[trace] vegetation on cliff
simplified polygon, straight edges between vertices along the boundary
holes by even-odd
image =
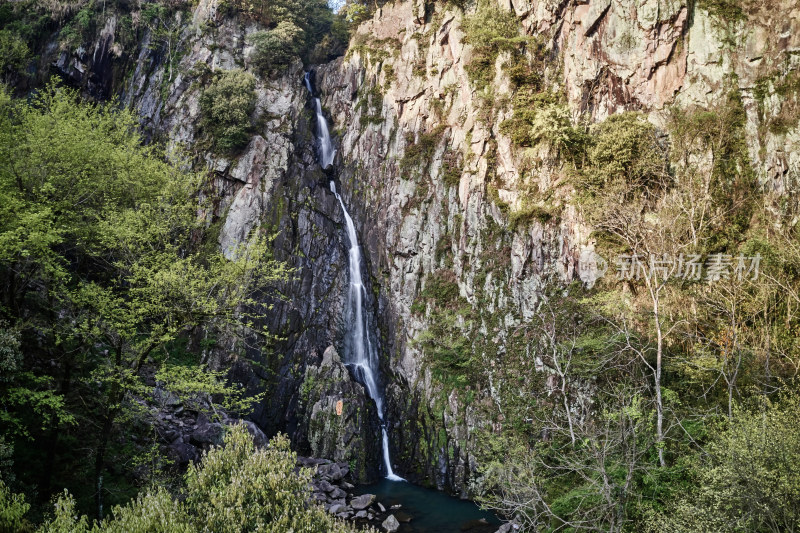
[[[449,1],[470,52],[466,75],[479,99],[476,122],[489,124],[481,141],[451,135],[445,103],[454,101],[446,86],[416,129],[393,130],[386,161],[415,184],[401,215],[413,214],[443,188],[442,215],[448,226],[420,269],[431,268],[410,308],[419,335],[408,345],[422,354],[426,399],[416,390],[407,401],[419,420],[400,420],[417,465],[460,455],[479,501],[534,531],[782,531],[798,528],[798,404],[800,261],[796,198],[776,198],[759,182],[748,137],[748,112],[758,117],[759,140],[797,130],[799,78],[788,62],[744,90],[727,78],[710,104],[666,108],[658,118],[641,111],[605,113],[570,107],[553,35],[526,36],[513,12],[483,1],[475,5]],[[158,446],[155,399],[166,397],[212,418],[220,411],[241,415],[260,399],[229,383],[225,370],[208,365],[224,337],[226,354],[239,358],[237,341],[262,339],[253,326],[266,312],[263,290],[286,273],[267,253],[266,236],[260,233],[229,262],[220,255],[202,178],[186,170],[190,159],[156,144],[144,148],[135,115],[110,104],[84,104],[74,92],[50,86],[22,100],[0,91],[0,237],[0,528],[89,531],[91,519],[113,512],[96,530],[226,531],[246,522],[249,529],[346,530],[305,501],[305,472],[298,475],[283,437],[258,452],[240,427],[183,477]],[[348,2],[337,18],[319,0],[220,1],[220,16],[260,26],[243,43],[234,69],[213,72],[200,61],[199,130],[218,152],[234,156],[260,127],[256,100],[287,66],[340,53],[350,25],[373,15],[380,3]],[[124,2],[51,2],[49,8],[27,1],[0,5],[0,77],[23,93],[48,35],[58,31],[58,45],[73,50],[104,27],[106,8],[120,16],[116,42],[131,58],[146,33],[166,66],[166,86],[175,79],[189,3],[144,2],[139,10]],[[348,93],[360,132],[381,125],[393,101],[380,92],[397,82],[400,40],[361,37],[351,45],[384,80]],[[549,269],[557,260],[570,277],[576,251],[525,250],[533,234],[562,244],[591,227],[587,249],[608,260],[606,277],[567,284]],[[444,47],[456,34],[437,34],[435,4],[414,11],[425,28],[410,71],[415,82],[454,65],[427,61],[434,44]],[[747,17],[747,1],[703,0],[687,5],[731,26]],[[510,304],[523,277],[537,285],[538,308],[526,317]],[[513,160],[520,179],[515,203],[499,173],[500,156]],[[309,372],[298,394],[301,411],[322,381]],[[523,253],[540,256],[513,280],[510,272]],[[579,213],[562,227],[564,202]],[[67,488],[52,516],[48,497]],[[541,176],[552,178],[552,191],[536,182]],[[213,32],[213,20],[198,31]]]

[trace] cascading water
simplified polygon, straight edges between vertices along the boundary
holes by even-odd
[[[314,97],[310,79],[310,72],[306,72],[304,78],[306,87],[314,101],[317,121],[317,136],[320,152],[320,163],[323,169],[328,168],[333,162],[336,152],[333,147],[326,120],[322,111],[321,103],[319,98]]]
[[[394,474],[390,459],[388,434],[384,418],[383,395],[377,381],[378,369],[378,358],[374,343],[370,340],[367,316],[365,312],[364,302],[366,298],[366,290],[363,284],[361,275],[362,259],[354,224],[340,196],[336,190],[335,183],[331,180],[330,188],[340,204],[345,218],[350,247],[349,252],[349,283],[346,322],[348,326],[346,345],[349,349],[345,351],[345,364],[352,369],[357,379],[365,385],[368,394],[375,402],[382,433],[382,454],[387,479],[395,481],[404,481],[404,479]],[[320,146],[320,164],[325,169],[332,163],[335,152],[332,147],[326,120],[321,111],[321,104],[319,98],[314,98],[309,73],[305,73],[305,85],[315,102]]]
[[[363,303],[366,295],[366,290],[362,282],[361,271],[361,255],[353,222],[340,196],[337,192],[333,181],[330,181],[330,188],[340,203],[346,222],[350,245],[349,254],[349,275],[348,314],[347,318],[350,353],[346,353],[346,364],[351,367],[356,375],[365,386],[370,397],[375,401],[378,415],[381,424],[382,436],[383,459],[388,479],[399,481],[404,479],[395,475],[392,468],[390,459],[388,435],[384,419],[383,396],[376,379],[378,368],[377,353],[369,337]]]

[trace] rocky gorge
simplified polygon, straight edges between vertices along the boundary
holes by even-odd
[[[259,232],[272,235],[271,253],[291,269],[290,278],[262,296],[271,308],[263,323],[273,337],[244,343],[222,341],[203,350],[203,360],[255,394],[266,394],[247,420],[258,440],[286,432],[300,457],[303,466],[316,466],[315,497],[341,518],[378,520],[387,531],[395,531],[384,506],[350,492],[354,485],[378,480],[392,470],[410,482],[466,498],[475,497],[493,434],[534,419],[535,413],[513,414],[522,398],[558,387],[557,375],[521,332],[555,292],[584,283],[579,264],[582,252],[594,248],[592,221],[576,198],[581,192],[569,175],[563,148],[519,141],[513,122],[533,100],[520,100],[520,76],[535,80],[541,94],[552,94],[562,120],[593,126],[618,113],[636,111],[669,143],[668,125],[675,109],[711,108],[734,95],[744,114],[740,134],[752,172],[773,211],[795,208],[800,167],[800,118],[797,82],[800,78],[800,7],[792,0],[749,2],[744,18],[726,18],[714,2],[683,0],[491,0],[491,6],[512,20],[525,50],[484,52],[471,21],[483,7],[417,0],[385,3],[353,27],[348,49],[325,62],[304,65],[299,59],[268,76],[254,75],[255,101],[246,142],[239,151],[223,153],[209,145],[201,101],[216,72],[257,72],[251,36],[264,26],[216,0],[202,0],[173,15],[175,30],[166,42],[144,29],[135,44],[123,39],[123,11],[108,9],[99,33],[74,48],[60,45],[55,36],[43,48],[34,77],[54,73],[95,100],[115,99],[135,112],[148,140],[162,142],[207,177],[201,195],[212,200],[214,210],[202,214],[224,254],[232,259]],[[363,260],[364,325],[374,343],[382,402],[378,403],[348,361],[348,289],[351,278],[346,213],[352,220]],[[203,419],[175,426],[164,414],[163,443],[180,464],[195,459],[197,450],[215,441],[218,427]],[[578,418],[592,411],[594,384],[587,380],[575,388],[568,408]],[[334,149],[331,165],[319,165],[318,111],[327,118]],[[714,165],[711,151],[692,155],[698,167]],[[384,464],[381,434],[385,429],[391,462]]]

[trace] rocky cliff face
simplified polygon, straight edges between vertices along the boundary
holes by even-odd
[[[339,206],[325,184],[334,177],[357,226],[371,278],[389,407],[391,451],[401,476],[466,495],[480,456],[480,435],[504,424],[503,406],[509,395],[524,396],[541,368],[513,332],[533,316],[549,289],[576,281],[578,257],[590,237],[558,162],[548,154],[519,150],[500,125],[514,114],[507,52],[496,57],[488,90],[474,89],[467,67],[476,52],[466,38],[461,8],[412,0],[385,5],[355,31],[347,56],[315,68],[317,87],[331,121],[339,151],[332,174],[320,170],[314,154],[313,123],[299,63],[272,80],[258,79],[254,123],[260,124],[246,148],[236,157],[219,157],[204,147],[198,134],[204,66],[210,69],[248,68],[251,52],[245,39],[258,25],[216,13],[216,2],[202,0],[181,33],[179,61],[144,43],[136,52],[115,49],[115,19],[111,16],[93,48],[53,56],[53,65],[66,77],[96,96],[120,91],[124,102],[138,109],[147,132],[183,146],[212,180],[207,192],[216,202],[208,222],[219,224],[219,245],[229,254],[257,230],[276,232],[275,254],[295,269],[291,280],[264,298],[275,303],[268,327],[282,338],[268,346],[226,346],[209,355],[254,390],[267,390],[268,398],[252,418],[269,433],[290,431],[302,453],[348,462],[363,479],[377,474],[379,435],[374,407],[329,347],[342,345],[342,309],[347,277],[346,243]],[[800,161],[797,95],[784,87],[797,81],[800,63],[800,8],[791,0],[754,3],[743,19],[727,20],[701,3],[673,0],[509,1],[499,7],[515,13],[523,35],[539,38],[545,52],[544,80],[565,95],[570,113],[597,121],[622,110],[641,110],[656,126],[663,126],[671,106],[709,106],[730,89],[740,94],[747,114],[746,136],[752,162],[763,185],[785,199],[796,190]],[[455,387],[433,373],[424,335],[438,335],[443,317],[431,302],[436,287],[456,288],[445,292],[450,305],[471,309],[471,319],[448,326],[465,339],[475,380]],[[513,382],[504,372],[504,360],[526,361],[530,375]],[[128,76],[120,76],[114,57],[127,57]],[[237,356],[246,350],[254,365]]]
[[[511,88],[503,53],[496,61],[489,99],[472,85],[467,68],[474,50],[466,41],[461,9],[410,1],[386,5],[356,31],[347,57],[319,67],[320,89],[339,135],[341,180],[362,234],[379,295],[381,327],[385,337],[385,372],[391,376],[393,454],[404,474],[464,494],[475,464],[481,427],[503,424],[500,365],[520,346],[512,346],[512,332],[533,315],[548,286],[561,286],[577,279],[577,260],[590,237],[557,165],[545,156],[533,166],[499,125],[514,112],[503,100]],[[512,1],[502,7],[514,11],[525,34],[543,39],[549,55],[547,80],[565,92],[570,111],[598,121],[615,112],[641,110],[656,126],[664,126],[670,107],[712,106],[731,89],[741,95],[747,114],[747,141],[755,170],[764,186],[784,195],[796,189],[799,168],[797,119],[786,128],[769,127],[798,103],[774,87],[796,74],[800,57],[800,11],[791,1],[750,7],[745,19],[731,22],[697,4],[679,0],[562,2]],[[432,379],[426,352],[416,341],[441,318],[415,307],[426,290],[444,271],[457,283],[459,296],[481,315],[464,331],[484,378],[466,389],[451,389]],[[548,202],[548,215],[519,224],[514,218],[533,188]],[[535,355],[528,353],[530,373],[536,372]]]

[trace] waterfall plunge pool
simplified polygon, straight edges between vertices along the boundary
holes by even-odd
[[[387,514],[393,514],[400,522],[399,533],[494,533],[502,523],[493,513],[482,510],[473,502],[452,497],[443,492],[414,485],[410,483],[383,479],[373,484],[357,486],[356,494],[374,494],[377,501],[386,506]],[[391,505],[401,505],[400,509],[390,510]],[[408,517],[412,518],[408,523],[402,520]]]

